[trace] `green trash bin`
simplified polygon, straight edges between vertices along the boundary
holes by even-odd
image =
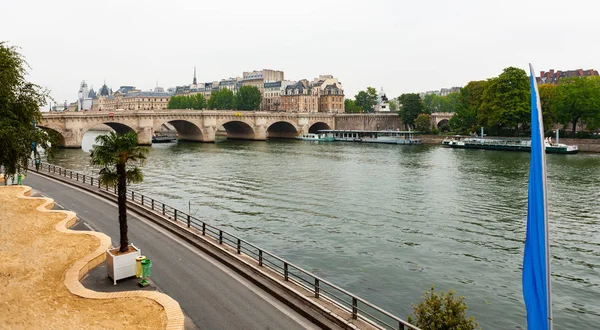
[[[150,259],[143,259],[145,260],[141,260],[142,272],[142,279],[139,283],[140,286],[144,287],[149,285],[149,283],[146,279],[151,276],[151,272],[150,268],[152,267],[152,263]]]

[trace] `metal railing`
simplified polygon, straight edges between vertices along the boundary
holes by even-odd
[[[314,297],[332,303],[348,312],[355,319],[360,319],[374,325],[389,329],[410,329],[419,330],[419,328],[373,304],[273,254],[228,232],[211,225],[187,213],[167,204],[158,201],[141,193],[128,189],[127,194],[127,200],[161,215],[176,223],[198,230],[201,235],[211,237],[216,243],[227,246],[235,250],[237,254],[245,254],[257,262],[259,267],[265,267],[278,274],[286,281],[292,282],[311,292]],[[93,186],[112,194],[117,195],[117,186],[102,185],[98,178],[46,163],[41,163],[38,170],[74,180],[87,185]],[[35,170],[35,166],[32,161],[32,169]]]

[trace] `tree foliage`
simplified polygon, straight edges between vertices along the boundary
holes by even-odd
[[[450,128],[454,131],[460,133],[469,133],[475,131],[478,123],[477,119],[477,115],[483,101],[483,94],[487,86],[487,81],[471,81],[464,87],[460,91],[457,96],[456,113],[450,120]]]
[[[235,95],[235,105],[238,110],[259,110],[262,98],[260,91],[257,87],[253,86],[241,86]]]
[[[355,97],[355,104],[361,109],[365,112],[374,112],[374,107],[378,101],[378,94],[375,88],[371,87],[367,87],[367,91],[360,91]]]
[[[425,132],[429,132],[431,129],[431,115],[424,113],[420,114],[419,114],[415,120],[415,129],[418,131]]]
[[[167,108],[170,109],[192,109],[199,110],[203,109],[207,107],[207,103],[205,98],[203,94],[197,93],[199,94],[187,95],[182,95],[172,96],[169,100]]]
[[[436,112],[455,112],[458,104],[459,93],[451,93],[446,96],[442,96],[434,94],[429,94],[425,95],[423,99],[424,107],[424,112],[430,114]]]
[[[600,78],[596,77],[585,77],[583,78],[575,77],[560,80],[555,92],[555,98],[552,103],[556,108],[556,114],[558,121],[564,124],[572,123],[572,133],[575,134],[577,123],[581,120],[591,123],[593,127],[600,119]]]
[[[362,110],[355,102],[353,99],[346,98],[344,101],[344,106],[346,114],[347,113],[360,113]]]
[[[137,183],[143,181],[143,175],[140,168],[136,164],[142,166],[148,152],[147,148],[137,146],[137,134],[134,132],[129,132],[123,135],[116,135],[113,131],[106,135],[101,135],[96,138],[96,144],[92,146],[91,155],[91,164],[102,167],[99,173],[99,179],[101,184],[109,186],[117,185],[118,193],[118,205],[120,236],[120,251],[124,252],[128,250],[128,246],[127,205],[126,206],[127,195],[126,191],[128,183]]]
[[[224,89],[212,91],[211,95],[208,101],[208,109],[226,110],[230,110],[235,109],[235,100],[234,93],[230,90],[226,88],[222,88]]]
[[[35,128],[35,123],[40,121],[41,117],[40,108],[45,105],[49,96],[49,92],[41,87],[26,80],[27,72],[26,68],[27,64],[15,46],[9,46],[4,42],[0,42],[0,164],[4,171],[5,183],[9,177],[21,172],[26,172],[28,163],[32,156],[37,158],[37,147],[43,148],[48,156],[52,156],[52,149],[58,145],[58,136],[51,131],[45,131]]]
[[[420,114],[424,112],[424,105],[423,101],[418,94],[411,93],[413,94],[402,94],[398,99],[400,108],[399,109],[399,115],[407,128],[414,126],[415,120],[418,116]]]
[[[422,329],[433,330],[467,330],[480,329],[479,324],[475,322],[474,318],[466,316],[467,305],[464,302],[464,297],[456,297],[451,289],[447,294],[443,291],[439,292],[434,292],[434,286],[432,285],[431,290],[424,293],[424,300],[421,300],[418,305],[413,305],[415,319],[410,315],[407,320],[409,323],[413,324]]]
[[[540,99],[544,125],[544,129],[547,130],[551,129],[556,120],[555,106],[554,105],[556,101],[556,85],[552,84],[542,84],[538,86],[538,90]]]
[[[389,105],[390,111],[397,111],[398,109],[398,104],[396,100],[395,99],[391,99],[391,101],[390,99],[388,103]]]
[[[506,126],[513,128],[518,129],[519,125],[528,122],[530,117],[530,102],[529,79],[525,71],[521,69],[513,67],[508,67],[496,78],[490,79],[483,94],[482,104],[478,113],[478,119],[484,126],[495,126],[499,127]]]

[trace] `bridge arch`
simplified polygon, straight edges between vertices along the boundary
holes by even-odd
[[[267,138],[287,138],[291,139],[296,137],[299,133],[299,129],[294,124],[287,121],[277,121],[269,125],[267,129]]]
[[[449,120],[447,119],[441,119],[437,124],[437,128],[440,129],[444,127],[444,126],[448,126],[449,124]]]
[[[177,132],[178,140],[183,141],[204,141],[203,133],[199,126],[196,124],[187,120],[170,120],[165,122],[171,125],[175,128]],[[157,127],[162,127],[163,123],[162,123]]]
[[[332,129],[327,123],[323,122],[314,122],[309,128],[309,133],[319,133],[319,130],[330,130]]]
[[[106,122],[102,123],[108,126],[112,129],[114,130],[117,135],[121,135],[126,133],[129,132],[135,132],[135,130],[129,126],[125,124],[116,122]],[[88,127],[84,133],[91,129],[91,127]]]
[[[230,121],[227,121],[221,124],[227,133],[227,139],[235,139],[252,140],[256,140],[256,134],[251,124],[245,122],[243,121],[234,120]]]
[[[65,142],[65,138],[61,132],[60,129],[49,127],[51,126],[38,126],[38,128],[42,129],[42,130],[50,132],[58,138],[58,146],[60,147],[64,147],[66,146]]]

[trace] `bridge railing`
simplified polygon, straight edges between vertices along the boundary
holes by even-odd
[[[237,254],[243,254],[251,258],[261,267],[267,268],[281,276],[284,281],[288,281],[300,286],[311,293],[313,297],[331,303],[348,312],[353,319],[360,319],[384,329],[420,329],[391,313],[300,267],[226,231],[212,225],[200,219],[174,207],[141,193],[128,189],[127,194],[128,200],[185,227],[195,230],[194,234],[211,237],[218,244],[227,246],[235,250]],[[73,180],[82,184],[93,186],[114,195],[118,194],[116,186],[103,185],[98,178],[54,165],[42,162],[38,170]],[[30,168],[35,169],[33,161]]]

